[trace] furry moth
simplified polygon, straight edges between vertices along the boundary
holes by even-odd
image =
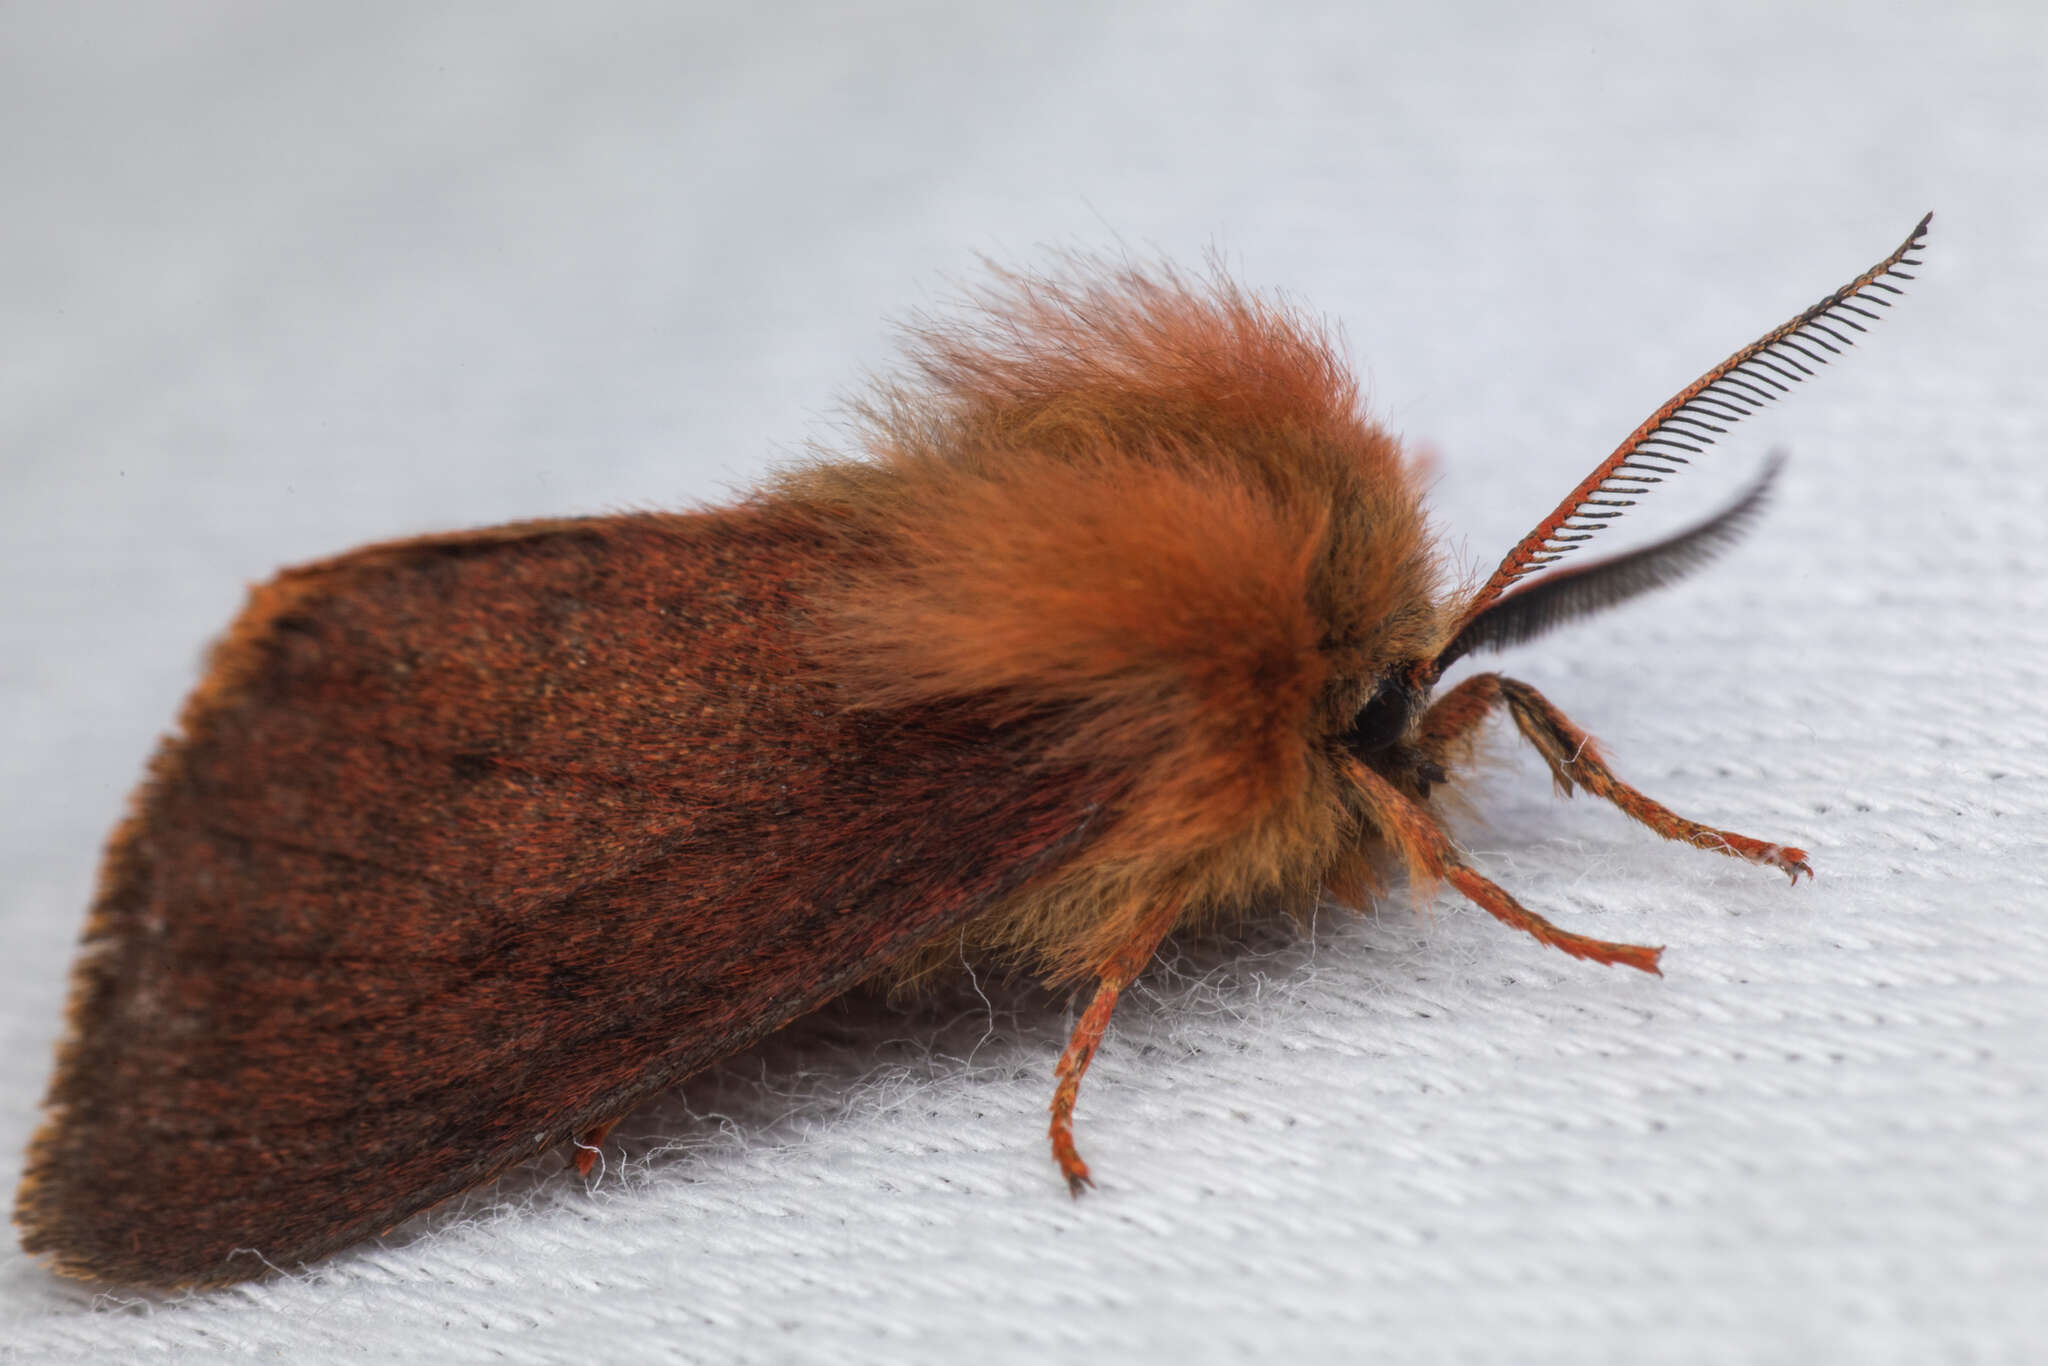
[[[1090,1183],[1070,1125],[1079,1086],[1121,993],[1174,928],[1365,894],[1390,857],[1567,955],[1656,973],[1660,949],[1595,940],[1548,923],[1471,865],[1440,828],[1431,794],[1460,768],[1483,721],[1504,710],[1566,792],[1582,787],[1663,836],[1801,876],[1803,851],[1689,821],[1617,778],[1589,736],[1530,686],[1488,671],[1436,693],[1445,668],[1468,653],[1515,644],[1687,574],[1742,532],[1768,492],[1775,464],[1719,515],[1665,541],[1589,564],[1571,556],[1739,421],[1815,371],[1888,309],[1927,231],[1927,218],[1883,261],[1702,375],[1645,419],[1471,592],[1447,587],[1412,462],[1360,409],[1353,377],[1317,325],[1228,283],[1125,270],[1003,280],[967,320],[918,332],[907,377],[867,400],[860,458],[818,458],[719,510],[544,521],[376,545],[281,573],[252,591],[111,838],[74,976],[69,1025],[14,1213],[26,1247],[66,1274],[153,1287],[218,1285],[330,1254],[549,1149],[594,1144],[632,1107],[862,982],[912,980],[968,953],[1093,994],[1056,1069],[1050,1145],[1073,1192]]]

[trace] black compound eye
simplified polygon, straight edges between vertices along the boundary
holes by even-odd
[[[1345,747],[1358,754],[1372,753],[1384,749],[1398,741],[1405,732],[1417,701],[1417,694],[1405,680],[1397,677],[1388,677],[1382,681],[1343,737]]]

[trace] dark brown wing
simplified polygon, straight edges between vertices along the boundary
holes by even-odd
[[[373,548],[285,575],[256,592],[114,839],[76,978],[73,1022],[17,1206],[26,1244],[65,1271],[154,1286],[229,1282],[341,1248],[576,1135],[806,1012],[1079,850],[1095,802],[1076,780],[1028,763],[1018,740],[965,719],[850,717],[799,658],[805,592],[843,551],[755,512],[547,523]]]

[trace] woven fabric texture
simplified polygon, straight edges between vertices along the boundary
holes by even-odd
[[[1059,246],[1222,263],[1341,322],[1377,412],[1439,459],[1432,514],[1465,568],[1483,571],[1667,393],[1887,252],[1925,209],[1937,210],[1921,280],[1868,342],[1633,514],[1616,548],[1717,508],[1775,445],[1792,453],[1779,497],[1745,546],[1686,584],[1500,658],[1608,744],[1617,771],[1685,814],[1812,851],[1811,885],[1661,842],[1598,803],[1555,800],[1537,760],[1502,736],[1457,829],[1476,866],[1570,929],[1668,947],[1662,980],[1565,960],[1447,894],[1169,950],[1126,1001],[1083,1092],[1077,1125],[1101,1189],[1069,1201],[1044,1150],[1045,1104],[1074,1003],[966,975],[907,1011],[847,1001],[628,1119],[588,1184],[554,1157],[315,1269],[213,1294],[152,1300],[57,1280],[10,1245],[0,1250],[0,1360],[858,1361],[2026,1362],[2048,1348],[2048,342],[2046,16],[2036,4],[1627,6],[915,5],[76,6],[35,0],[0,16],[0,299],[0,794],[0,1153],[18,1155],[33,1126],[101,840],[248,581],[367,540],[512,519],[717,500],[835,427],[833,400],[889,361],[888,319],[942,302],[988,258],[1028,266]]]

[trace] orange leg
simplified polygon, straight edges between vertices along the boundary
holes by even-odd
[[[1054,1156],[1074,1198],[1093,1183],[1087,1165],[1079,1156],[1072,1138],[1072,1117],[1081,1080],[1102,1040],[1121,991],[1138,976],[1178,917],[1183,904],[1176,899],[1165,901],[1140,921],[1124,944],[1098,970],[1099,988],[1078,1022],[1056,1067],[1057,1085],[1051,1107],[1050,1138]]]
[[[588,1177],[600,1155],[599,1149],[619,1121],[619,1116],[591,1128],[576,1141],[575,1165],[580,1176]]]
[[[1683,818],[1614,776],[1595,742],[1531,686],[1490,672],[1469,678],[1441,698],[1424,716],[1417,746],[1439,763],[1500,703],[1507,707],[1518,729],[1546,760],[1560,793],[1571,796],[1575,784],[1608,801],[1661,836],[1780,869],[1795,883],[1801,875],[1813,876],[1805,851],[1714,828]]]
[[[1619,964],[1661,976],[1658,961],[1663,949],[1598,940],[1566,931],[1523,907],[1504,890],[1469,867],[1430,815],[1363,762],[1351,759],[1344,769],[1363,797],[1371,824],[1396,845],[1416,877],[1447,880],[1475,904],[1505,924],[1573,957],[1610,965]]]

